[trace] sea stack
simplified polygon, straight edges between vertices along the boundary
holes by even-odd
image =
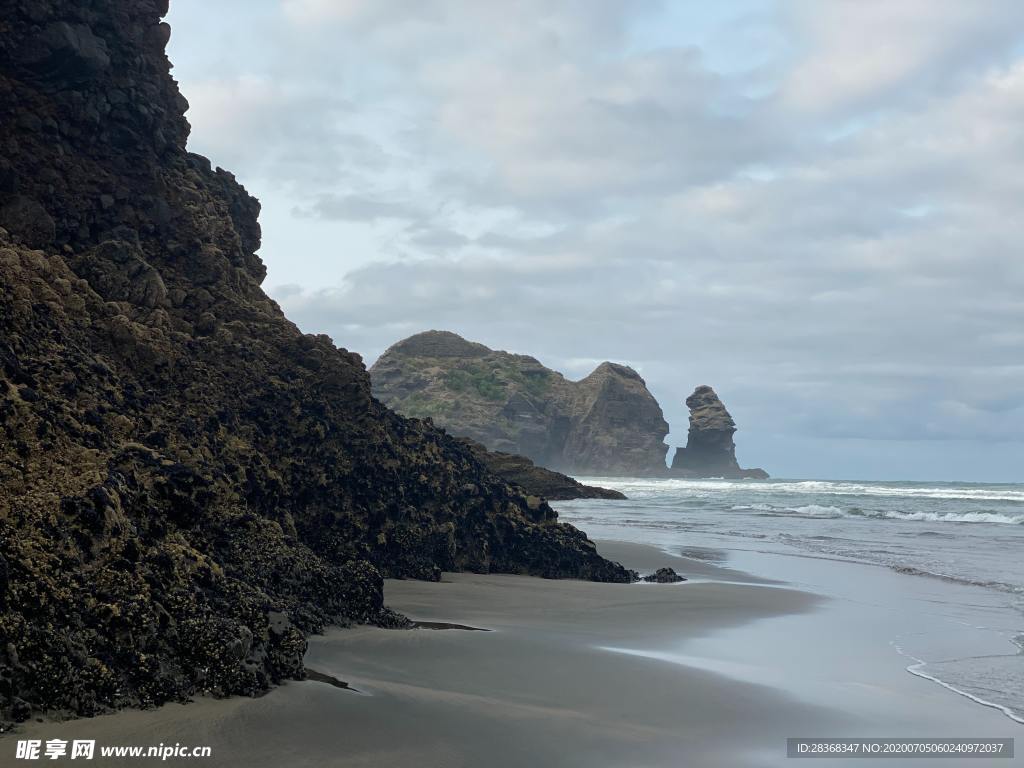
[[[740,467],[735,456],[735,444],[733,438],[736,428],[734,420],[712,387],[701,384],[685,401],[690,413],[687,445],[677,449],[672,464],[673,474],[694,477],[752,478],[764,479],[769,476],[760,468],[744,469]]]

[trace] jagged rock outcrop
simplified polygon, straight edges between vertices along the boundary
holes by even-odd
[[[629,367],[605,361],[583,380],[573,383],[529,356],[493,350],[446,331],[428,331],[408,338],[390,347],[370,369],[375,396],[398,412],[410,416],[428,417],[455,435],[467,437],[493,450],[526,456],[540,466],[570,474],[597,475],[647,475],[664,473],[668,426],[658,404],[639,375]]]
[[[661,584],[668,583],[678,583],[687,581],[686,577],[678,575],[672,567],[661,567],[651,574],[643,576],[641,580],[648,583],[657,583]]]
[[[382,606],[382,576],[436,578],[443,568],[629,581],[635,574],[603,559],[582,532],[557,521],[554,510],[489,472],[472,450],[424,421],[399,417],[375,400],[360,357],[298,330],[259,288],[265,272],[259,257],[258,203],[225,171],[186,151],[185,101],[168,72],[166,0],[0,0],[0,721],[50,712],[87,715],[115,707],[184,699],[196,693],[254,693],[283,678],[302,676],[305,635],[333,622],[404,623]]]
[[[467,438],[460,438],[490,471],[509,482],[522,488],[531,495],[547,500],[566,500],[586,498],[597,499],[624,500],[628,498],[621,492],[600,487],[586,485],[564,474],[538,466],[530,459],[521,455],[487,450],[483,445]]]
[[[687,446],[677,449],[672,464],[672,474],[694,477],[767,478],[768,474],[761,469],[742,469],[736,460],[733,436],[736,431],[735,422],[711,386],[701,385],[685,401],[690,411]]]

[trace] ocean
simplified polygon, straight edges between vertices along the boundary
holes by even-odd
[[[740,481],[662,479],[579,478],[586,483],[622,490],[629,501],[580,500],[555,503],[562,519],[584,529],[591,537],[649,544],[698,559],[711,559],[765,578],[794,582],[803,589],[863,603],[865,596],[841,580],[836,569],[806,567],[809,562],[843,561],[875,566],[901,575],[903,579],[889,580],[869,598],[887,615],[878,621],[887,652],[901,657],[907,671],[1024,723],[1024,485],[917,482],[864,482],[801,480]]]

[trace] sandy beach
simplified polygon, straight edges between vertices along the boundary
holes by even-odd
[[[842,658],[837,658],[837,680],[819,679],[813,663],[803,675],[798,655],[784,648],[787,622],[803,633],[816,632],[821,645],[829,640],[829,599],[730,569],[635,544],[600,542],[601,552],[643,572],[668,564],[692,580],[678,585],[611,585],[499,575],[446,574],[442,582],[388,581],[387,603],[418,621],[456,624],[488,631],[424,628],[406,632],[359,627],[312,638],[305,662],[318,679],[289,683],[258,699],[208,700],[65,723],[32,723],[1,741],[4,761],[13,755],[15,738],[94,738],[99,745],[210,745],[213,755],[196,763],[231,766],[665,766],[694,765],[764,766],[785,764],[785,738],[792,736],[1015,735],[1019,725],[893,666],[872,665],[867,649],[850,673],[853,695],[824,704],[813,692],[842,682]],[[740,637],[749,659],[741,664],[730,651],[717,659],[706,651],[718,639],[733,652]],[[96,757],[94,765],[130,765],[133,760]],[[758,669],[772,669],[774,685],[759,680]],[[699,660],[685,654],[694,645],[705,648]],[[353,691],[323,682],[330,677],[349,684]],[[893,709],[907,715],[888,729]]]

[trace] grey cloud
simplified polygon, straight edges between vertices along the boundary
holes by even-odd
[[[899,104],[912,104],[923,96],[954,93],[963,87],[965,80],[984,72],[992,63],[1006,64],[1021,41],[1024,6],[1014,0],[993,0],[982,6],[967,3],[906,0],[894,4],[883,0],[837,0],[825,4],[811,0],[799,0],[781,6],[799,55],[781,84],[780,95],[788,105],[814,112],[865,113]]]
[[[454,230],[427,225],[429,226],[413,226],[411,234],[411,243],[429,253],[445,252],[461,248],[473,242],[470,238]]]
[[[357,195],[345,195],[326,194],[319,196],[309,207],[295,209],[295,214],[300,217],[313,216],[328,220],[372,222],[381,219],[416,219],[422,216],[421,210],[409,204],[379,200]]]

